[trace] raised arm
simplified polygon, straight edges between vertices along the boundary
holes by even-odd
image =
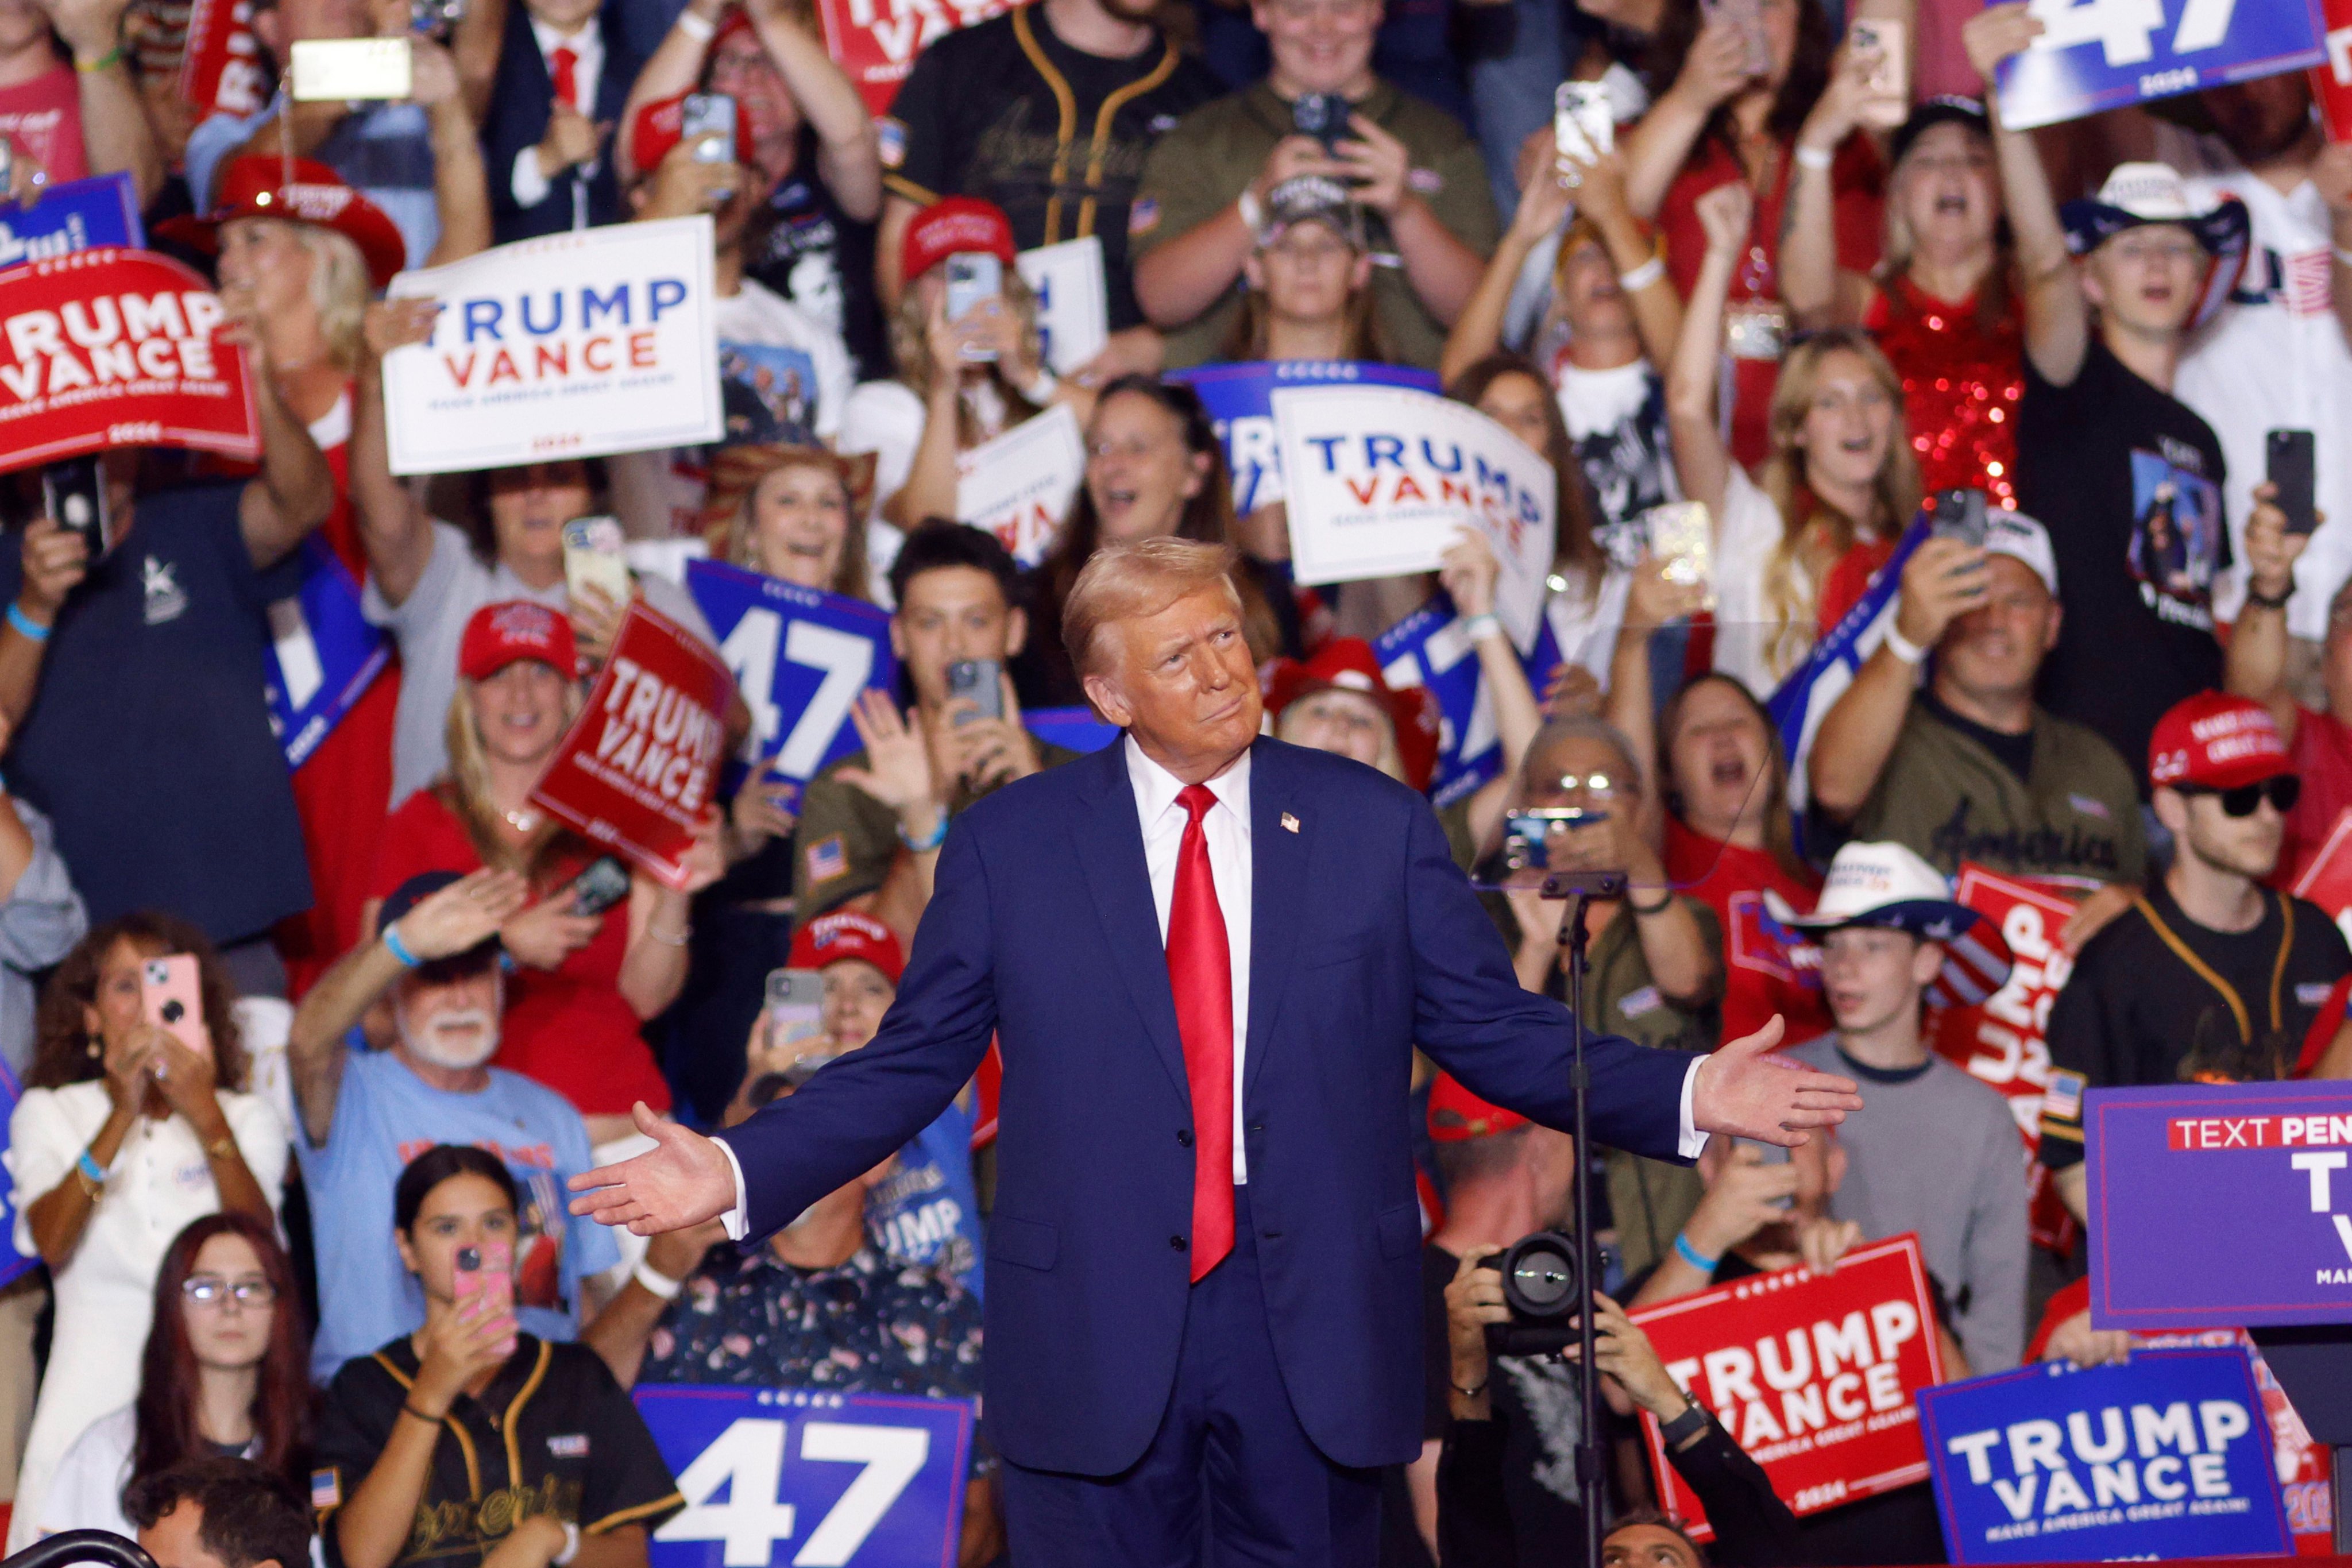
[[[50,21],[72,52],[78,89],[79,115],[88,167],[93,175],[124,171],[130,174],[142,208],[153,200],[164,179],[166,169],[127,61],[121,25],[127,0],[47,0]]]
[[[877,130],[857,89],[827,52],[822,41],[786,0],[751,0],[747,9],[761,43],[804,120],[818,136],[817,174],[846,216],[860,223],[874,220],[881,210],[882,174]]]
[[[1443,350],[1439,369],[1442,382],[1449,384],[1471,365],[1500,348],[1504,322],[1513,290],[1532,250],[1560,227],[1570,209],[1570,196],[1556,167],[1554,138],[1546,129],[1521,153],[1524,168],[1519,203],[1479,281],[1453,326]]]
[[[1836,153],[1857,127],[1867,97],[1866,79],[1880,58],[1876,53],[1859,53],[1848,46],[1840,47],[1831,80],[1799,132],[1779,243],[1779,279],[1781,297],[1799,321],[1808,329],[1851,324],[1862,320],[1872,288],[1867,279],[1841,271],[1837,264],[1833,167]]]
[[[478,125],[486,121],[502,50],[511,0],[467,0],[450,34],[446,50],[453,59],[461,89],[462,102],[469,121]]]
[[[71,590],[85,578],[89,563],[84,536],[65,530],[45,512],[29,522],[21,541],[20,588],[12,608],[16,613],[0,624],[0,721],[12,727],[22,722],[37,694],[47,637],[29,636],[16,624],[17,616],[44,631],[53,626]]]
[[[1971,62],[1985,80],[1995,155],[2023,291],[2026,350],[2039,374],[2053,384],[2069,385],[2079,373],[2089,342],[2090,315],[2037,145],[2031,135],[2004,129],[1993,78],[1999,64],[2022,50],[2045,29],[2022,0],[2011,0],[1983,11],[1965,24],[1961,34]]]
[[[1403,142],[1361,113],[1349,116],[1349,136],[1338,143],[1339,165],[1355,184],[1357,201],[1385,217],[1408,283],[1423,307],[1443,324],[1455,321],[1479,283],[1485,263],[1478,251],[1453,232],[1411,186],[1412,154]]]
[[[639,110],[647,104],[667,100],[696,89],[716,26],[727,9],[728,0],[689,0],[638,74],[626,97],[619,121],[624,127],[633,125]],[[625,189],[641,172],[631,158],[624,155],[624,138],[615,135],[612,142],[616,170]],[[691,17],[702,25],[697,28],[687,18]]]
[[[1643,792],[1643,816],[1639,825],[1643,841],[1654,852],[1662,847],[1667,761],[1657,743],[1654,681],[1651,665],[1651,635],[1661,626],[1693,616],[1704,607],[1706,589],[1698,584],[1678,584],[1667,580],[1659,565],[1645,554],[1632,574],[1625,610],[1612,651],[1603,716],[1627,738],[1636,762],[1654,784]]]
[[[348,471],[352,516],[376,587],[386,602],[397,606],[412,593],[431,555],[434,544],[430,518],[408,486],[390,473],[382,358],[394,350],[425,342],[442,307],[437,300],[395,298],[370,307],[364,322],[365,345],[357,374]]]
[[[1747,85],[1746,46],[1735,26],[1712,23],[1698,32],[1674,81],[1622,142],[1628,198],[1632,210],[1644,220],[1654,219],[1672,184],[1687,161],[1716,110]]]
[[[1133,264],[1137,301],[1153,324],[1166,330],[1184,325],[1211,308],[1234,285],[1256,239],[1240,214],[1239,195],[1202,222],[1142,253]],[[1344,174],[1343,166],[1326,156],[1320,143],[1309,136],[1291,135],[1279,140],[1255,180],[1247,188],[1262,203],[1272,187],[1298,174]],[[1165,163],[1183,151],[1173,141],[1163,141],[1155,151],[1142,184],[1146,192],[1165,182],[1172,188],[1202,178],[1198,170],[1171,171]]]
[[[1918,666],[1898,657],[1891,641],[1883,641],[1822,721],[1807,762],[1811,802],[1836,823],[1850,823],[1874,793],[1898,739],[1917,684]],[[1906,563],[1901,579],[1895,629],[1915,647],[1931,650],[1952,622],[1983,603],[1988,584],[1985,552],[1951,537],[1925,540]]]
[[[2284,601],[2294,589],[2294,565],[2310,542],[2310,536],[2287,533],[2285,514],[2273,503],[2274,488],[2266,483],[2254,488],[2256,505],[2249,518],[2244,537],[2249,592],[2232,630],[2225,652],[2225,689],[2233,694],[2253,698],[2270,709],[2284,738],[2291,746],[2300,717],[2287,677],[2290,637]]]
[[[426,111],[434,163],[434,185],[440,219],[440,236],[425,265],[438,266],[456,261],[488,248],[493,238],[487,173],[474,118],[468,108],[461,66],[449,51],[428,38],[412,38],[415,102]]]
[[[1717,423],[1717,390],[1724,309],[1753,214],[1753,198],[1746,184],[1734,181],[1700,196],[1696,207],[1706,237],[1706,248],[1666,377],[1665,399],[1674,458],[1684,496],[1705,504],[1718,526],[1732,459]]]
[[[255,352],[247,356],[247,375],[259,415],[261,447],[261,474],[245,487],[239,505],[240,529],[255,568],[265,571],[289,552],[328,517],[337,497],[331,470],[306,426],[289,411]]]
[[[1513,642],[1493,610],[1500,566],[1486,537],[1465,528],[1443,557],[1439,578],[1464,621],[1480,627],[1475,644],[1486,692],[1493,710],[1503,753],[1498,776],[1474,795],[1468,814],[1471,841],[1481,845],[1499,824],[1510,784],[1542,723],[1542,713]]]

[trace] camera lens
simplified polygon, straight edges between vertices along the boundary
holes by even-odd
[[[1573,1244],[1557,1233],[1538,1233],[1522,1239],[1507,1253],[1503,1268],[1506,1301],[1517,1317],[1528,1320],[1554,1320],[1573,1314],[1581,1295]]]
[[[1512,1276],[1521,1295],[1532,1304],[1545,1307],[1554,1304],[1568,1293],[1574,1280],[1564,1260],[1538,1253],[1520,1259]]]
[[[184,1004],[175,997],[165,1001],[160,1010],[163,1021],[167,1024],[176,1024],[182,1021],[185,1015]]]

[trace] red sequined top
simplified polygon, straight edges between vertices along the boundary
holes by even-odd
[[[1864,325],[1874,334],[1903,382],[1910,435],[1927,492],[1950,488],[1980,488],[1996,506],[2014,508],[2015,418],[2022,390],[2022,312],[2013,295],[1990,327],[1981,319],[1975,297],[1955,303],[1935,299],[1897,275],[1874,301]]]

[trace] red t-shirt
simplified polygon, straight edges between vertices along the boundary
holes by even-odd
[[[639,1032],[640,1020],[616,987],[627,944],[627,900],[604,914],[597,936],[552,972],[518,966],[509,976],[497,1064],[561,1092],[583,1114],[626,1114],[638,1099],[658,1110],[670,1107],[669,1090]],[[474,871],[483,864],[460,821],[430,787],[415,793],[385,821],[371,897],[384,898],[411,877],[430,870]],[[534,890],[542,898],[559,889],[594,858],[583,847],[557,857],[550,873]]]
[[[2298,711],[2296,731],[2291,752],[2294,771],[2301,775],[2302,791],[2294,809],[2287,816],[2275,886],[2289,889],[2321,850],[2338,816],[2352,801],[2352,729],[2326,712],[2303,709]]]
[[[310,910],[281,921],[275,933],[289,973],[289,994],[298,1001],[320,973],[357,942],[360,913],[372,890],[379,840],[391,802],[393,728],[401,681],[397,653],[354,705],[294,773],[291,779],[315,900]],[[364,582],[368,565],[351,511],[348,491],[349,391],[336,411],[311,426],[335,479],[336,504],[316,536],[333,550],[356,582]]]
[[[1663,858],[1668,879],[1677,889],[1708,904],[1722,925],[1727,990],[1723,1005],[1724,1040],[1738,1039],[1762,1027],[1777,1013],[1785,1017],[1784,1043],[1796,1044],[1828,1031],[1832,1024],[1822,999],[1817,963],[1802,963],[1766,930],[1762,894],[1767,888],[1780,894],[1800,913],[1811,912],[1821,888],[1817,879],[1791,876],[1768,851],[1739,847],[1700,835],[1670,816],[1666,819]]]
[[[1705,232],[1695,209],[1697,199],[1710,190],[1745,177],[1736,154],[1711,136],[1701,141],[1667,190],[1656,217],[1670,274],[1681,296],[1688,300],[1706,252]],[[1879,157],[1867,138],[1857,132],[1841,146],[1832,171],[1836,261],[1841,269],[1866,273],[1877,265],[1883,246],[1884,174]],[[1735,274],[1727,308],[1734,312],[1742,302],[1778,300],[1778,246],[1792,162],[1790,146],[1780,147],[1775,179],[1755,204],[1748,252]],[[1731,447],[1734,458],[1751,468],[1767,457],[1769,403],[1778,374],[1778,362],[1755,359],[1735,360]]]
[[[69,64],[60,62],[48,71],[23,84],[0,89],[0,133],[6,134],[17,153],[38,162],[52,184],[87,178],[89,174],[79,116],[79,100],[78,76]]]

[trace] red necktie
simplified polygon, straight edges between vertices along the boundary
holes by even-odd
[[[576,68],[578,56],[570,47],[559,47],[552,52],[551,69],[554,92],[557,100],[568,107],[578,108]]]
[[[1190,1279],[1196,1284],[1231,1252],[1234,1241],[1233,1173],[1234,1020],[1231,950],[1212,871],[1202,819],[1217,800],[1206,784],[1193,784],[1176,797],[1189,816],[1180,849],[1170,911],[1166,952],[1193,1113],[1195,1171]]]

